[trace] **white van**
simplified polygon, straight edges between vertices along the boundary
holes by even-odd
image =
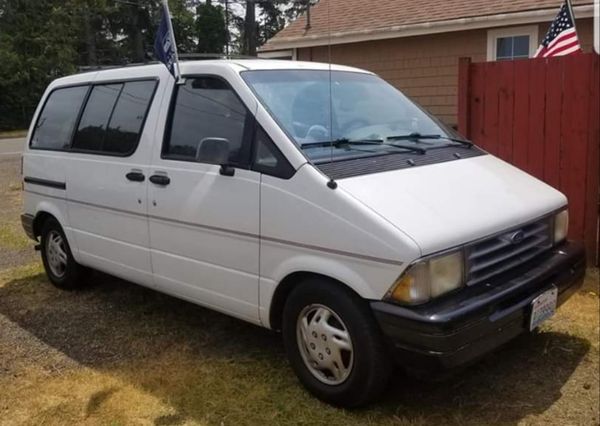
[[[58,79],[47,88],[33,120],[23,158],[25,202],[22,223],[29,237],[39,240],[43,263],[51,283],[69,290],[85,284],[85,274],[92,268],[281,332],[290,361],[301,382],[317,397],[334,404],[350,407],[365,404],[381,394],[392,375],[394,363],[415,374],[466,364],[547,319],[580,286],[586,265],[582,244],[566,241],[568,222],[567,199],[556,190],[465,141],[374,74],[353,68],[313,63],[260,60],[183,62],[183,79],[178,85],[162,64],[98,71]]]

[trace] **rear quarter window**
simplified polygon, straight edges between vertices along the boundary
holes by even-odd
[[[42,111],[39,116],[36,124],[30,144],[32,148],[40,149],[59,150],[67,149],[70,144],[72,134],[77,121],[78,115],[88,90],[88,86],[80,86],[76,87],[61,88],[52,91],[46,101]]]

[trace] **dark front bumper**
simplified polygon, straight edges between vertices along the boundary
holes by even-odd
[[[555,285],[558,289],[558,306],[562,304],[581,286],[585,273],[585,252],[582,244],[568,242],[506,276],[500,277],[495,281],[467,288],[436,301],[415,307],[406,307],[380,301],[371,302],[371,307],[378,322],[393,351],[403,366],[417,370],[456,367],[467,363],[491,351],[529,329],[532,300]]]

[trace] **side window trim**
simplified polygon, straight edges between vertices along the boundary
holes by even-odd
[[[187,79],[204,78],[213,78],[221,81],[225,83],[246,111],[246,116],[244,124],[243,138],[241,146],[240,161],[231,165],[237,168],[244,169],[250,169],[253,151],[252,147],[253,145],[255,121],[254,115],[234,88],[227,79],[219,75],[207,73],[205,74],[189,74],[181,76],[184,83]],[[167,118],[162,140],[160,155],[161,160],[178,161],[202,164],[192,159],[180,158],[169,155],[167,152],[170,142],[174,114],[181,84],[174,84],[168,110]]]
[[[240,164],[238,167],[250,170],[253,162],[254,142],[256,132],[257,124],[256,120],[254,116],[251,111],[246,108],[245,104],[243,104],[247,111],[245,119],[243,137],[241,149],[240,154]]]
[[[34,130],[28,142],[29,149],[33,150],[63,152],[68,152],[116,157],[130,157],[136,152],[144,130],[149,113],[153,105],[154,99],[160,83],[160,77],[139,77],[141,78],[122,79],[118,79],[71,84],[64,85],[53,88],[44,100],[44,103],[37,116],[35,121]],[[124,154],[105,152],[100,151],[82,150],[73,148],[73,141],[92,91],[95,86],[115,84],[124,84],[134,82],[145,82],[143,81],[154,82],[154,87],[148,103],[144,118],[142,121],[139,134],[134,148],[131,152]],[[54,92],[63,89],[74,88],[77,87],[87,87],[87,92],[79,109],[74,127],[71,133],[67,148],[47,148],[33,147],[32,144],[33,137],[37,128],[39,120],[50,98]],[[112,118],[112,113],[116,107],[118,100],[117,99],[107,125],[109,125]]]

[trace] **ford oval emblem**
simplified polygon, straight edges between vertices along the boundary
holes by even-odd
[[[513,244],[520,244],[523,240],[525,236],[524,232],[521,230],[514,232],[510,237],[510,242]]]

